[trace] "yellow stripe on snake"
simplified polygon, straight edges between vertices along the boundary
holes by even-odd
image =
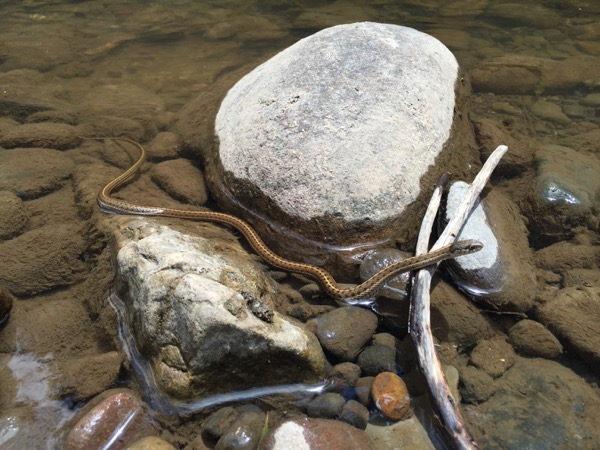
[[[480,242],[473,240],[463,240],[422,255],[411,257],[394,263],[384,268],[362,283],[348,288],[340,287],[331,274],[322,268],[317,266],[293,261],[281,257],[270,250],[257,233],[248,223],[237,217],[225,213],[208,211],[199,211],[138,205],[134,204],[112,197],[112,192],[121,186],[138,172],[145,159],[145,151],[142,145],[132,140],[125,138],[92,138],[126,142],[135,146],[139,151],[139,157],[135,163],[122,174],[104,186],[98,195],[97,200],[99,206],[103,211],[120,214],[154,216],[213,222],[227,225],[239,231],[247,240],[256,253],[271,265],[286,271],[307,275],[313,278],[320,283],[327,294],[333,298],[339,300],[361,299],[373,297],[386,281],[401,273],[412,271],[449,259],[479,251],[483,246]]]

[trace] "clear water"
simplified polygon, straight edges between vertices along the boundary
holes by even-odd
[[[51,95],[77,105],[98,85],[136,85],[156,95],[166,106],[167,113],[175,113],[198,93],[209,89],[222,76],[242,66],[254,66],[303,37],[328,26],[359,21],[375,21],[406,25],[434,35],[453,51],[463,69],[473,72],[482,62],[512,54],[572,62],[572,73],[582,73],[581,83],[566,83],[562,90],[540,85],[532,92],[505,95],[492,91],[475,89],[472,96],[473,117],[493,119],[523,138],[568,146],[581,156],[596,158],[600,145],[586,137],[600,128],[600,101],[590,103],[586,96],[600,91],[599,69],[590,75],[589,65],[600,64],[600,3],[594,0],[505,2],[492,0],[325,1],[301,0],[290,2],[266,1],[101,1],[71,2],[26,0],[19,2],[0,1],[0,89],[8,78],[35,77],[35,85],[22,94],[34,96],[33,103]],[[73,342],[85,342],[84,348],[72,353],[84,358],[98,335],[98,348],[107,340],[101,331],[105,312],[80,308],[86,319],[75,327],[60,323],[60,308],[68,304],[67,299],[97,290],[96,295],[105,295],[106,277],[100,285],[86,284],[99,261],[99,249],[91,250],[71,288],[56,287],[46,293],[21,295],[13,308],[13,321],[27,320],[33,310],[51,304],[55,314],[46,315],[57,335],[42,341],[38,336],[48,334],[43,321],[22,333],[9,323],[0,333],[0,380],[12,386],[0,398],[0,410],[14,411],[34,405],[33,414],[0,416],[0,448],[60,448],[55,431],[73,415],[73,405],[54,400],[50,375],[53,352],[78,346]],[[583,197],[592,203],[589,214],[577,223],[587,229],[588,242],[597,243],[595,191],[597,172],[589,167],[575,189],[567,182],[560,184],[550,177],[546,192],[548,200],[578,205]],[[31,201],[30,227],[59,224],[64,197],[43,196]],[[519,202],[528,186],[526,179],[509,173],[495,180],[497,187]],[[563,238],[549,231],[548,235],[530,236],[531,244],[538,249]],[[35,215],[44,201],[57,206],[55,215]],[[574,356],[570,363],[581,368],[581,372],[593,382],[595,376]],[[545,104],[537,104],[540,100],[560,106],[561,115]],[[85,204],[85,193],[78,192],[80,205]],[[90,211],[81,205],[82,218]],[[599,441],[587,448],[600,447]],[[7,113],[4,105],[0,119]]]

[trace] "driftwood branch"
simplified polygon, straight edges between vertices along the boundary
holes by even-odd
[[[417,271],[413,285],[410,307],[409,329],[416,348],[419,366],[426,380],[430,394],[433,409],[442,427],[449,445],[457,449],[478,449],[477,444],[465,425],[456,402],[452,396],[435,349],[431,332],[430,313],[430,290],[431,280],[437,265]],[[500,145],[490,156],[469,188],[466,196],[458,209],[432,248],[434,250],[454,241],[494,169],[507,150],[506,146]],[[438,183],[422,224],[416,250],[417,255],[427,252],[427,247],[440,201],[444,183]]]

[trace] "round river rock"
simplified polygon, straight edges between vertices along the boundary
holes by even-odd
[[[211,113],[208,103],[216,98],[203,95],[192,102],[179,114],[178,129],[188,147],[201,153],[205,161],[209,185],[220,206],[249,220],[273,249],[283,255],[319,264],[340,274],[356,269],[356,260],[351,257],[374,247],[389,246],[396,240],[412,241],[431,189],[443,170],[463,179],[479,166],[473,135],[460,101],[469,87],[461,76],[456,59],[446,47],[433,37],[406,27],[373,23],[356,23],[329,28],[304,39],[281,52],[239,80],[225,96],[213,123],[204,118]]]

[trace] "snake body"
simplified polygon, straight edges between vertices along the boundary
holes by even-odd
[[[119,176],[111,181],[102,188],[97,197],[97,203],[103,211],[111,213],[133,215],[155,216],[214,222],[227,225],[239,231],[247,240],[256,253],[271,265],[286,271],[307,275],[317,280],[328,295],[337,300],[346,300],[372,298],[386,281],[398,274],[415,270],[434,264],[447,259],[476,252],[484,246],[479,242],[474,240],[465,240],[456,242],[429,253],[408,258],[394,263],[384,268],[362,283],[348,288],[340,287],[331,274],[321,267],[289,260],[277,255],[269,249],[254,229],[245,221],[235,216],[219,212],[177,209],[138,205],[127,202],[116,198],[111,195],[113,191],[121,186],[138,172],[145,159],[145,151],[142,145],[132,140],[125,138],[101,138],[130,143],[138,148],[140,153],[138,158],[132,166]]]

